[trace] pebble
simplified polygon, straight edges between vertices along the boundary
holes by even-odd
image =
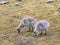
[[[55,1],[53,0],[48,0],[45,2],[49,3]]]
[[[17,43],[14,45],[25,45],[22,43]]]
[[[31,36],[21,35],[22,36],[18,36],[16,37],[22,40],[25,39],[33,38]]]
[[[7,16],[9,14],[7,13],[3,13],[4,16]]]
[[[15,2],[15,6],[19,6],[19,3],[17,2]]]

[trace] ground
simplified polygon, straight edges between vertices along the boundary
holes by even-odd
[[[9,4],[5,4],[1,5],[0,3],[0,45],[60,45],[60,13],[57,11],[60,6],[60,0],[54,0],[54,2],[48,3],[46,3],[46,0],[21,0],[23,1],[18,3],[20,4],[17,6],[14,4],[15,0],[9,0]],[[28,27],[25,27],[23,28],[21,33],[19,34],[18,34],[16,29],[22,18],[23,19],[25,17],[26,17],[29,16],[33,17],[39,21],[40,20],[44,19],[48,21],[49,21],[50,25],[50,26],[48,30],[48,35],[41,35],[36,37],[32,35],[35,33],[31,32],[26,32],[27,29],[28,31]]]

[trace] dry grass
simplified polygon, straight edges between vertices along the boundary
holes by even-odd
[[[54,2],[50,3],[46,3],[46,0],[23,0],[23,1],[19,3],[19,6],[15,6],[14,4],[15,0],[10,0],[10,3],[8,4],[0,5],[0,45],[13,45],[17,44],[18,45],[20,42],[20,45],[60,45],[60,15],[57,11],[57,10],[60,6],[60,0],[55,0]],[[51,25],[49,29],[48,34],[47,36],[41,35],[43,36],[34,37],[33,34],[34,33],[28,32],[25,31],[29,28],[25,27],[25,28],[21,30],[24,30],[20,33],[22,34],[18,34],[16,30],[16,26],[17,27],[19,23],[22,18],[27,17],[25,16],[30,16],[36,18],[38,20],[45,19],[50,22]],[[4,15],[4,13],[7,13],[9,15]],[[10,8],[13,7],[12,9]]]

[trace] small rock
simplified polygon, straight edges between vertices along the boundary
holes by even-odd
[[[8,1],[1,1],[0,4],[8,4],[10,2]]]
[[[18,6],[20,4],[17,2],[15,2],[15,6]]]
[[[31,36],[21,35],[22,36],[18,36],[16,37],[22,40],[31,39],[32,37]]]
[[[7,13],[3,13],[4,16],[7,16],[9,14]]]
[[[25,45],[22,43],[17,43],[14,45]]]
[[[22,38],[24,36],[17,36],[17,38]]]
[[[19,0],[17,1],[21,1],[23,0]]]
[[[49,3],[55,1],[53,0],[48,0],[45,2]]]
[[[15,6],[11,6],[10,4],[9,8],[10,10],[15,8],[13,7]]]
[[[17,36],[17,38],[24,39],[27,37],[24,35],[20,35],[22,36]]]

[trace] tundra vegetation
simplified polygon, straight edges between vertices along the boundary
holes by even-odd
[[[19,45],[17,44],[24,45],[60,45],[60,13],[57,11],[60,7],[60,0],[56,0],[50,3],[47,3],[46,0],[23,0],[22,2],[20,1],[18,6],[15,6],[15,4],[16,0],[9,0],[9,4],[6,4],[0,5],[0,45]],[[16,29],[19,23],[22,19],[23,18],[28,16],[30,16],[38,20],[38,21],[44,19],[48,21],[50,23],[50,27],[48,31],[48,36],[44,35],[35,37],[34,38],[33,33],[29,32],[26,32],[28,28],[27,27],[23,28],[21,34],[18,34]]]

